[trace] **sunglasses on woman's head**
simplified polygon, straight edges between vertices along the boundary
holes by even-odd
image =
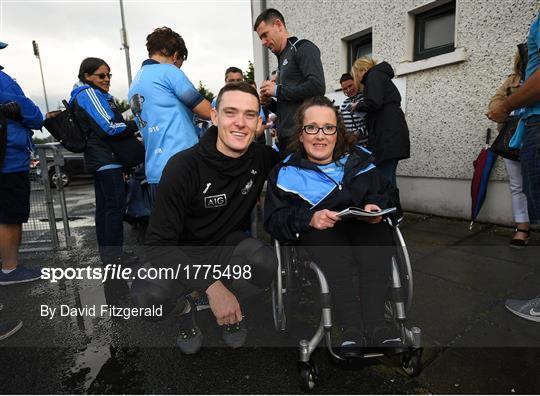
[[[97,74],[91,74],[95,76],[96,76],[102,80],[106,78],[106,77],[110,77],[108,78],[111,79],[112,75],[111,73],[101,73]]]

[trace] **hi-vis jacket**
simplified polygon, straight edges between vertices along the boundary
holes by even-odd
[[[356,147],[353,152],[342,157],[336,163],[340,169],[334,179],[304,157],[300,157],[296,154],[292,154],[277,166],[273,170],[269,177],[265,202],[265,216],[264,225],[266,230],[275,238],[280,241],[294,241],[303,233],[310,229],[309,222],[315,212],[324,209],[339,211],[352,206],[363,207],[367,204],[375,204],[383,209],[397,205],[397,192],[386,178],[378,171],[373,163],[374,158],[360,147]]]

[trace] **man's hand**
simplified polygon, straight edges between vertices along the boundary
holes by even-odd
[[[270,98],[274,96],[276,83],[272,81],[267,80],[262,83],[260,90],[260,93],[263,98]]]
[[[491,111],[490,111],[486,114],[489,119],[496,122],[500,123],[504,122],[507,118],[509,116],[510,112],[506,106],[504,105],[504,101],[498,101],[493,107]]]
[[[312,227],[319,230],[325,230],[323,229],[333,228],[336,222],[342,220],[337,214],[338,212],[327,210],[329,209],[324,209],[314,213],[309,224]]]
[[[382,210],[378,205],[372,204],[367,204],[364,206],[364,210],[370,212],[377,212]],[[378,216],[376,217],[367,217],[363,218],[363,220],[371,224],[376,224],[381,222],[382,220],[382,216]]]
[[[232,293],[225,287],[221,281],[216,281],[205,290],[208,297],[210,307],[217,321],[218,325],[227,325],[234,324],[241,321],[243,317],[238,300],[233,293]]]

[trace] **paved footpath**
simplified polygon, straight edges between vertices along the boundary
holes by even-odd
[[[278,335],[273,328],[268,292],[245,307],[249,334],[247,347],[234,351],[224,348],[217,326],[213,325],[209,311],[203,311],[199,320],[205,329],[205,347],[198,355],[186,357],[173,347],[176,335],[175,314],[156,324],[134,319],[40,317],[40,305],[58,306],[62,304],[83,307],[112,301],[120,306],[129,304],[125,285],[116,283],[105,287],[97,282],[76,280],[51,284],[44,281],[0,288],[0,300],[4,305],[0,318],[20,317],[25,325],[15,336],[0,342],[0,393],[209,393],[299,393],[296,371],[297,339],[308,336],[317,323],[317,299],[307,292],[299,302],[301,308],[291,316],[291,331],[286,335]],[[469,232],[468,222],[407,213],[402,229],[414,266],[415,296],[408,323],[422,328],[425,348],[423,359],[425,368],[421,375],[412,379],[387,362],[345,369],[331,363],[323,349],[313,355],[319,364],[321,375],[315,391],[322,394],[392,393],[481,394],[540,393],[540,323],[525,321],[509,313],[503,306],[507,297],[528,299],[540,294],[540,234],[534,233],[530,246],[520,251],[509,248],[507,244],[512,233],[510,229],[488,225],[477,225]],[[99,265],[92,222],[91,185],[70,187],[67,193],[71,216],[78,217],[72,230],[78,245],[70,251],[24,254],[21,261],[31,266],[82,267]],[[135,241],[135,233],[126,225],[127,242]]]

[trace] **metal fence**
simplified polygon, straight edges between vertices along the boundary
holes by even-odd
[[[49,145],[37,145],[37,149],[31,162],[30,177],[31,190],[30,197],[30,216],[28,222],[23,224],[23,234],[21,246],[21,252],[43,251],[65,249],[73,246],[73,239],[70,233],[67,209],[63,185],[59,179],[53,184],[48,171],[53,168],[56,174],[60,174],[60,170],[64,163],[64,159],[57,147]]]

